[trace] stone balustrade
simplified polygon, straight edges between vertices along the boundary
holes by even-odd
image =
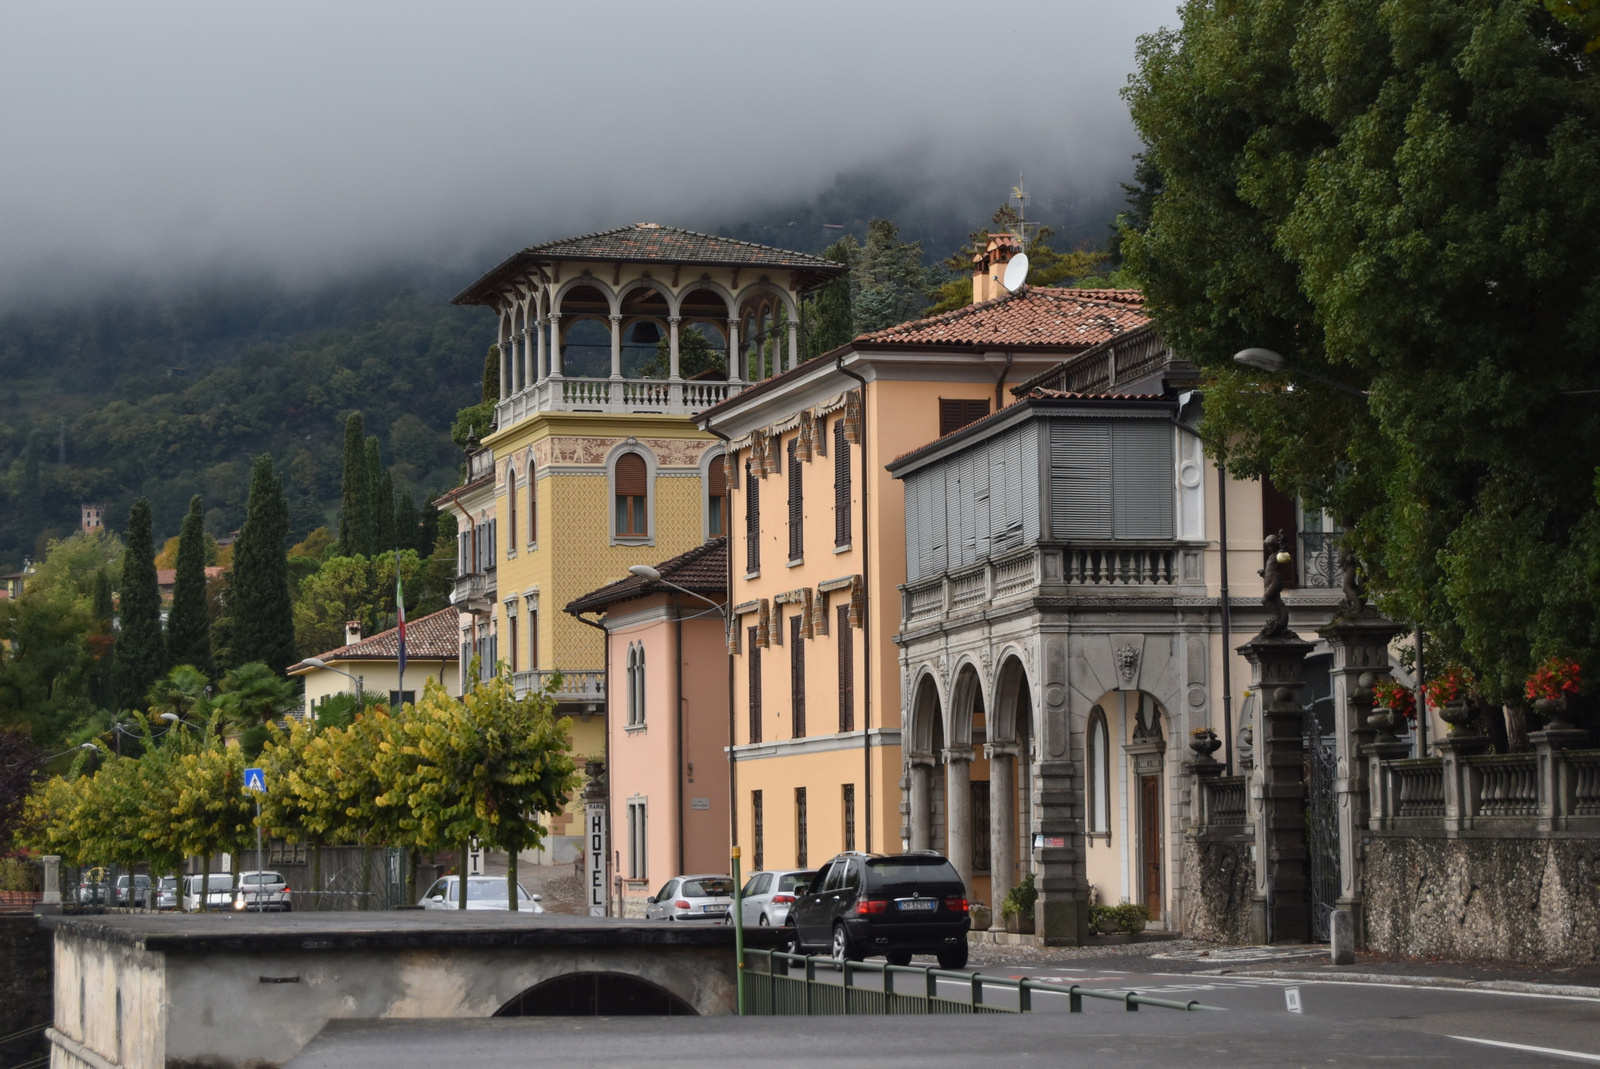
[[[585,411],[619,413],[656,413],[676,415],[692,415],[734,396],[747,387],[747,383],[710,380],[621,379],[574,377],[548,377],[505,398],[496,405],[496,425],[502,429],[539,412],[556,411]]]
[[[602,670],[534,670],[513,673],[514,694],[519,698],[543,689],[552,676],[560,676],[553,693],[558,703],[603,706],[606,699],[606,673]]]
[[[1486,746],[1486,740],[1451,736],[1440,741],[1440,757],[1421,759],[1386,759],[1379,753],[1370,753],[1371,831],[1418,835],[1525,837],[1564,831],[1600,832],[1600,750],[1561,749],[1550,733],[1534,734],[1534,752],[1504,755],[1473,752]]]

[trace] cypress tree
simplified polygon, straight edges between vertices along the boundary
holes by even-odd
[[[115,695],[120,708],[142,707],[148,688],[167,670],[160,616],[160,600],[154,556],[151,506],[147,499],[139,498],[132,507],[129,517],[121,585],[120,626],[115,645]]]
[[[211,676],[211,630],[206,606],[205,545],[201,496],[195,495],[191,500],[179,537],[173,602],[168,620],[167,639],[169,657],[174,665],[190,665]]]
[[[342,499],[339,534],[340,554],[346,556],[369,554],[372,540],[371,494],[364,444],[365,440],[361,412],[352,412],[346,421],[343,458]]]
[[[95,629],[95,662],[89,677],[89,698],[98,709],[110,709],[116,698],[114,653],[109,644],[114,633],[112,624],[115,611],[111,579],[107,568],[102,567],[96,572],[92,600],[92,613]]]
[[[418,532],[418,514],[413,495],[409,490],[397,496],[394,512],[394,529],[395,549],[415,549],[419,541]]]
[[[235,547],[232,585],[232,662],[237,665],[260,661],[282,674],[296,659],[286,548],[289,515],[281,483],[274,473],[270,455],[262,454],[254,463],[245,523]]]
[[[490,346],[487,351],[483,371],[482,396],[481,401],[486,402],[494,402],[500,400],[500,347],[496,344]]]
[[[391,472],[385,470],[380,477],[376,511],[378,538],[376,549],[380,553],[399,548],[398,540],[398,530],[396,526],[397,510]]]

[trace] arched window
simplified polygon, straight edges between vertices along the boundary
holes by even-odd
[[[517,536],[518,528],[517,479],[516,466],[514,461],[507,464],[506,471],[507,495],[508,535],[507,550],[508,558],[516,553],[518,542]]]
[[[727,458],[724,454],[712,458],[709,463],[706,479],[706,530],[707,540],[728,535]]]
[[[531,546],[538,542],[537,524],[537,493],[535,480],[536,472],[534,460],[530,452],[527,463],[526,491],[527,495],[527,542]]]
[[[1110,836],[1110,740],[1105,714],[1098,705],[1090,713],[1088,724],[1086,775],[1086,809],[1088,834]]]
[[[642,642],[629,645],[627,667],[627,728],[643,727],[645,721],[645,652]]]
[[[648,493],[648,470],[644,458],[637,453],[629,452],[622,455],[616,460],[614,477],[615,489],[615,535],[620,538],[646,538],[649,534],[647,513]]]

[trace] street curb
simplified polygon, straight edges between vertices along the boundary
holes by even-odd
[[[1363,973],[1331,973],[1285,970],[1223,969],[1199,971],[1191,975],[1257,977],[1306,981],[1342,982],[1467,989],[1600,999],[1600,987],[1550,984],[1510,980],[1490,980],[1474,981],[1451,977]]]

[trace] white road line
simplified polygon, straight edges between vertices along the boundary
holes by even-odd
[[[1462,1041],[1502,1048],[1568,1058],[1587,1062],[1600,1063],[1600,1054],[1573,1051],[1465,1036],[1447,1036],[1450,1038]]]

